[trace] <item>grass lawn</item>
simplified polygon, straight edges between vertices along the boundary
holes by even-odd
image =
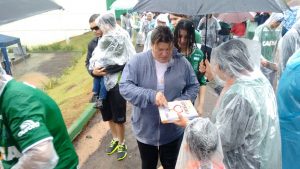
[[[46,87],[46,91],[58,104],[62,111],[63,116],[67,126],[70,126],[74,120],[76,120],[84,110],[87,105],[92,93],[91,94],[92,82],[92,78],[88,73],[85,67],[85,62],[87,47],[88,42],[93,38],[93,34],[90,32],[85,34],[71,38],[69,43],[67,46],[66,42],[58,42],[49,46],[59,46],[60,49],[64,49],[66,46],[69,50],[71,45],[72,50],[78,50],[83,52],[82,56],[75,58],[73,66],[64,71],[64,74],[60,78],[56,79],[52,79],[50,83]]]

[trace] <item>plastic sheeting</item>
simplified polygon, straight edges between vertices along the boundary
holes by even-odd
[[[290,57],[299,49],[300,49],[300,15],[299,18],[295,24],[293,26],[282,38],[279,42],[279,50],[280,66],[280,70],[281,72],[284,71],[287,62]]]
[[[279,121],[277,111],[277,106],[274,92],[268,80],[261,73],[259,68],[260,56],[253,54],[259,50],[259,45],[252,45],[250,40],[231,40],[213,49],[211,63],[212,71],[225,81],[225,85],[212,115],[212,118],[219,132],[222,144],[225,168],[236,169],[246,168],[265,169],[274,169],[281,168],[281,149],[279,125]],[[248,51],[251,51],[251,56]]]
[[[1,65],[0,66],[0,97],[6,85],[12,78],[11,76],[7,75],[6,71],[3,69]]]
[[[281,79],[280,79],[277,93],[278,107],[279,114],[280,120],[280,124],[282,144],[282,157],[283,169],[298,169],[300,165],[299,157],[300,155],[300,121],[300,80],[299,76],[300,72],[300,50],[299,50],[288,60],[286,68],[282,75]]]
[[[124,30],[124,29],[117,25],[116,20],[114,14],[110,13],[104,13],[98,17],[95,21],[100,29],[103,33],[102,39],[100,38],[96,47],[93,52],[92,56],[90,60],[90,64],[89,69],[92,70],[96,68],[106,67],[110,65],[123,65],[135,54],[135,50],[133,46],[130,38],[128,32]],[[116,85],[118,78],[119,74],[115,74],[111,75],[105,75],[105,85],[107,90],[111,89]]]
[[[187,127],[186,127],[184,136],[179,153],[176,165],[176,169],[224,169],[223,161],[223,156],[220,138],[217,129],[209,119],[200,117],[191,121]]]

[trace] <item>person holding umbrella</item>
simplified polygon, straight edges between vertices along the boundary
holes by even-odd
[[[209,60],[210,60],[212,48],[216,47],[218,44],[218,33],[220,29],[221,31],[221,27],[218,21],[212,14],[208,14],[200,20],[200,22],[198,26],[198,29],[201,30],[201,38],[203,39],[201,45],[201,49],[208,59]]]
[[[260,45],[252,41],[245,39],[233,39],[213,49],[212,53],[211,64],[205,59],[205,66],[202,61],[200,71],[205,73],[206,77],[211,81],[214,80],[225,85],[210,118],[214,122],[220,135],[224,158],[225,168],[234,169],[252,168],[259,169],[281,169],[281,148],[279,124],[279,120],[277,110],[276,98],[272,87],[260,70],[259,62],[260,58]],[[186,126],[187,122],[186,118],[180,117],[181,120],[175,124],[182,126]]]

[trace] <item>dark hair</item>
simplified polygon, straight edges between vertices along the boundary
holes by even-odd
[[[151,43],[152,45],[155,44],[162,42],[167,43],[172,43],[174,38],[173,39],[173,35],[169,27],[165,26],[158,26],[152,31],[151,38]]]
[[[90,16],[89,21],[89,23],[91,23],[95,21],[98,16],[99,18],[100,14],[92,14],[94,15]]]
[[[183,18],[188,18],[188,16],[183,14],[169,13],[172,15]]]
[[[194,44],[195,44],[195,29],[194,25],[192,21],[187,19],[181,19],[176,26],[174,32],[174,45],[179,51],[180,52],[181,50],[178,44],[178,40],[180,37],[180,30],[186,30],[187,32],[187,45],[189,49],[192,49]]]

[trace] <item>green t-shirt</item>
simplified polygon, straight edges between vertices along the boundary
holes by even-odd
[[[271,62],[274,62],[275,49],[280,38],[280,32],[274,29],[269,28],[268,26],[263,26],[259,38],[259,40],[261,44],[261,53],[265,59],[266,59]]]
[[[186,56],[187,60],[189,61],[192,66],[195,73],[200,84],[200,86],[205,85],[206,85],[206,78],[203,73],[202,75],[199,70],[199,66],[200,62],[204,59],[204,55],[202,51],[200,49],[196,48],[195,48],[193,52],[188,56]]]
[[[0,97],[0,152],[4,169],[8,169],[17,163],[23,152],[29,149],[40,141],[52,139],[56,152],[59,157],[59,161],[55,169],[73,169],[77,168],[78,162],[78,158],[69,136],[59,108],[55,102],[51,98],[41,91],[23,83],[12,80],[11,79],[5,87]]]

